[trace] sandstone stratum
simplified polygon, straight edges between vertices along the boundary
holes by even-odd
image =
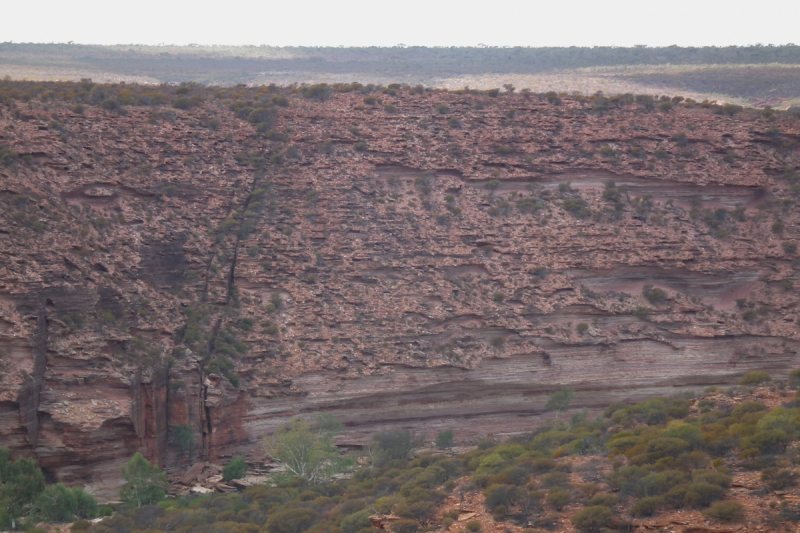
[[[296,415],[329,411],[347,427],[338,444],[357,447],[378,430],[410,426],[432,438],[440,429],[453,428],[458,441],[528,431],[544,418],[546,396],[565,384],[577,390],[573,406],[595,412],[613,402],[638,400],[704,386],[736,383],[748,370],[764,370],[779,378],[800,365],[797,278],[800,118],[788,113],[666,98],[542,95],[512,91],[437,91],[391,86],[242,87],[100,85],[84,83],[0,82],[0,442],[17,454],[35,456],[51,482],[86,485],[98,496],[113,498],[122,482],[118,467],[138,450],[163,467],[185,470],[190,463],[245,455],[252,464],[264,460],[261,438]],[[175,438],[178,425],[191,428],[195,446]]]

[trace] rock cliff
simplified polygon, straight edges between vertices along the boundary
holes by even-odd
[[[51,99],[14,100],[0,111],[0,144],[17,157],[0,168],[0,442],[20,454],[35,455],[50,480],[85,484],[98,495],[112,498],[120,482],[118,465],[138,450],[167,468],[244,453],[254,462],[264,456],[258,439],[298,413],[331,412],[347,425],[340,443],[357,445],[383,427],[413,427],[430,436],[450,426],[459,440],[526,430],[543,416],[546,395],[564,384],[576,388],[575,406],[598,409],[611,402],[736,381],[742,373],[758,367],[779,376],[798,366],[797,225],[799,119],[785,114],[674,102],[648,110],[645,100],[453,92],[333,93],[329,99],[306,99],[295,90],[266,136],[230,111],[230,99],[263,99],[266,87],[210,100],[189,109],[127,106],[123,113],[89,105],[82,109]],[[175,436],[177,426],[189,427],[195,439]]]

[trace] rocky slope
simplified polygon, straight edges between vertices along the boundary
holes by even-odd
[[[269,100],[279,88],[225,89],[193,108],[84,106],[47,98],[9,99],[0,113],[0,142],[10,155],[0,167],[0,373],[0,441],[17,452],[35,455],[51,480],[85,484],[98,495],[112,498],[119,483],[119,464],[139,449],[166,468],[245,453],[254,463],[264,457],[258,439],[295,415],[330,411],[348,426],[340,443],[358,445],[375,430],[403,425],[429,433],[452,426],[458,440],[529,429],[543,413],[546,395],[564,384],[577,389],[575,406],[596,409],[609,403],[709,384],[731,383],[749,369],[765,369],[777,377],[798,366],[797,222],[799,119],[785,114],[673,103],[650,110],[646,100],[452,92],[332,93],[329,99],[305,98],[295,89],[266,136],[233,114],[231,101]],[[195,445],[173,429],[189,427]]]

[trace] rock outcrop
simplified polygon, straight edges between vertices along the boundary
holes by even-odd
[[[98,495],[112,497],[119,483],[119,464],[138,450],[166,468],[244,454],[253,462],[264,458],[258,439],[294,416],[330,411],[347,425],[341,444],[359,445],[378,429],[412,426],[432,437],[440,428],[453,427],[458,440],[525,431],[544,415],[545,395],[566,384],[577,390],[574,406],[596,411],[607,404],[735,381],[755,367],[780,377],[799,365],[797,215],[799,120],[790,116],[746,110],[728,115],[695,106],[650,111],[624,100],[606,109],[595,99],[435,92],[412,94],[400,88],[396,95],[345,93],[320,102],[294,95],[266,138],[232,114],[225,99],[186,110],[128,107],[124,115],[89,106],[81,113],[56,101],[19,101],[0,113],[0,143],[18,154],[18,163],[0,168],[0,442],[21,454],[35,455],[50,480],[87,484]],[[189,427],[194,439],[176,438],[176,426]]]

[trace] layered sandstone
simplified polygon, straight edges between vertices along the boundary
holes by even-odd
[[[18,164],[0,168],[2,223],[0,230],[0,439],[17,452],[35,455],[52,480],[87,484],[101,496],[114,495],[120,463],[139,449],[167,468],[244,453],[254,462],[263,457],[258,439],[295,415],[330,411],[348,426],[341,444],[360,444],[376,429],[411,426],[432,437],[440,428],[453,427],[458,440],[526,430],[543,416],[546,394],[565,384],[577,388],[575,407],[601,408],[611,402],[736,381],[744,372],[758,367],[779,376],[798,365],[797,253],[796,173],[800,120],[748,110],[729,116],[696,107],[647,112],[635,103],[595,112],[591,100],[565,98],[560,105],[538,96],[429,93],[414,95],[400,89],[396,96],[374,93],[381,105],[365,105],[363,93],[334,94],[327,102],[292,96],[275,126],[288,140],[267,140],[218,101],[187,111],[129,107],[123,116],[89,106],[81,115],[56,102],[18,102],[0,114],[0,142],[22,156]],[[195,447],[186,454],[169,429],[186,424],[195,432]],[[220,121],[216,129],[205,127],[211,117]]]

